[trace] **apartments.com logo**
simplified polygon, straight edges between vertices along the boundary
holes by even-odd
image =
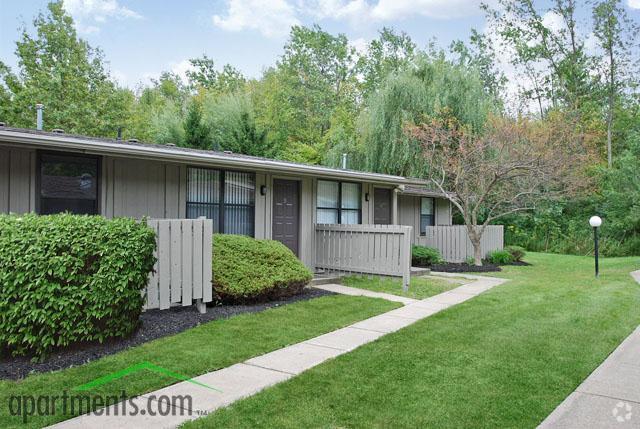
[[[21,416],[23,423],[27,423],[28,419],[35,416],[46,416],[61,415],[70,417],[80,414],[90,412],[96,416],[126,416],[147,415],[151,416],[192,415],[192,395],[144,395],[144,398],[130,398],[123,389],[119,394],[102,395],[88,393],[92,390],[126,376],[141,371],[148,371],[219,392],[220,390],[148,362],[143,362],[72,388],[70,392],[65,390],[59,395],[13,395],[9,396],[7,405],[10,416]]]

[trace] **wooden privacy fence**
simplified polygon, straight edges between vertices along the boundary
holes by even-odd
[[[448,262],[464,262],[469,258],[474,256],[473,247],[467,233],[465,225],[453,225],[451,226],[433,226],[427,227],[425,236],[420,236],[416,238],[416,242],[421,245],[435,248],[439,250],[444,260]],[[481,239],[481,246],[483,257],[492,251],[503,248],[503,225],[489,225],[486,228]]]
[[[157,259],[147,285],[145,309],[167,309],[174,305],[191,306],[195,300],[199,311],[205,312],[205,303],[212,301],[212,254],[213,224],[211,219],[150,219],[146,222],[156,233],[156,250],[155,255]]]
[[[402,277],[404,288],[408,287],[411,268],[411,240],[412,226],[384,225],[340,225],[316,224],[316,267],[332,271],[382,275]]]

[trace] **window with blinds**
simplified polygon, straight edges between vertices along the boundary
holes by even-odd
[[[426,235],[426,230],[427,226],[435,226],[434,198],[428,198],[424,197],[421,198],[420,221],[420,235]]]
[[[217,170],[202,168],[188,168],[187,177],[187,205],[186,210],[187,218],[196,218],[202,216],[213,220],[214,232],[254,236],[255,200],[255,175],[251,173]]]
[[[322,224],[361,224],[361,184],[357,183],[318,180],[317,203],[317,223]]]

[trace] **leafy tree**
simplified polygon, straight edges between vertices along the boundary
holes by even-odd
[[[353,108],[356,95],[356,77],[353,65],[355,52],[345,35],[333,36],[317,26],[310,28],[296,26],[292,28],[290,38],[285,46],[283,55],[274,72],[276,78],[280,85],[276,98],[284,98],[292,108],[285,118],[286,133],[291,141],[311,146],[317,151],[321,151],[324,137],[330,128],[333,112],[338,108]]]
[[[133,101],[132,95],[129,90],[120,89],[110,80],[102,52],[93,48],[77,36],[72,19],[64,10],[62,1],[48,3],[46,14],[41,13],[34,19],[35,35],[29,34],[25,28],[16,46],[19,70],[17,75],[12,73],[6,65],[0,63],[0,75],[2,82],[0,113],[5,121],[15,126],[33,127],[35,123],[34,104],[43,103],[45,107],[44,123],[47,128],[61,128],[68,132],[100,136],[115,135],[117,128],[125,124]]]
[[[222,71],[217,71],[213,60],[206,55],[201,58],[190,59],[190,63],[195,68],[186,72],[187,76],[191,86],[195,88],[201,88],[222,94],[235,92],[241,89],[246,84],[246,80],[240,71],[228,64],[224,65]]]
[[[445,196],[461,214],[474,250],[475,265],[482,265],[481,240],[487,225],[510,214],[534,209],[541,200],[549,199],[572,192],[586,185],[582,171],[589,155],[574,136],[575,127],[565,117],[558,120],[535,123],[524,119],[491,118],[486,127],[479,132],[473,131],[470,126],[461,124],[447,109],[437,117],[426,121],[416,126],[409,126],[404,130],[420,143],[430,183]]]
[[[589,57],[585,52],[583,35],[578,30],[577,5],[575,0],[554,0],[549,8],[543,11],[536,7],[534,0],[498,0],[498,8],[492,9],[484,5],[490,25],[498,34],[502,40],[515,54],[511,61],[530,81],[530,87],[524,91],[524,96],[538,101],[541,116],[545,114],[548,101],[552,107],[566,107],[579,112],[592,91],[592,82],[589,76],[589,71],[592,65]],[[559,23],[554,28],[545,20],[545,16],[552,17]]]
[[[593,9],[594,34],[598,41],[599,46],[603,50],[605,59],[602,63],[606,64],[603,73],[606,77],[604,86],[607,100],[606,117],[607,131],[607,154],[608,166],[612,167],[613,162],[612,153],[612,148],[614,113],[620,94],[628,88],[628,79],[631,63],[631,52],[637,43],[632,42],[640,30],[640,26],[632,22],[620,0],[603,0],[595,5]]]
[[[488,114],[496,109],[495,99],[485,91],[483,82],[475,70],[447,61],[441,53],[437,58],[423,56],[416,61],[416,66],[395,75],[390,75],[378,93],[374,95],[368,103],[368,109],[362,112],[361,133],[365,155],[365,167],[371,171],[418,177],[424,175],[424,161],[420,155],[421,151],[420,145],[411,136],[404,133],[404,127],[408,124],[419,124],[425,117],[436,116],[446,108],[460,122],[475,132],[482,130]]]
[[[489,37],[485,34],[480,33],[473,28],[471,34],[468,45],[459,40],[453,42],[450,47],[451,52],[458,56],[458,63],[462,66],[473,68],[477,70],[487,92],[495,97],[496,100],[501,100],[503,93],[504,87],[507,82],[505,75],[498,67],[496,63],[496,56],[498,55]]]
[[[196,100],[192,100],[188,109],[184,124],[184,145],[190,147],[202,149],[211,149],[211,145],[210,130],[208,126],[203,123],[201,107]]]
[[[171,143],[179,145],[185,145],[184,128],[182,122],[185,115],[187,102],[190,96],[187,88],[178,75],[164,71],[158,79],[151,80],[151,85],[140,89],[136,102],[133,107],[129,125],[125,130],[127,135],[145,141],[150,141],[160,143]]]
[[[243,94],[229,94],[218,97],[210,94],[205,99],[203,105],[203,121],[211,132],[211,139],[213,143],[213,148],[217,150],[228,150],[238,153],[250,155],[273,157],[275,148],[269,144],[266,131],[257,124],[250,98]]]
[[[389,74],[399,72],[412,62],[417,52],[416,45],[406,33],[402,32],[398,35],[392,28],[384,27],[379,32],[379,37],[371,41],[368,46],[365,54],[358,59],[358,70],[362,75],[362,82],[361,87],[362,95],[365,99],[378,89]]]

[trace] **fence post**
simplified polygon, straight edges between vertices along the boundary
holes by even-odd
[[[411,240],[412,228],[413,227],[409,226],[404,229],[402,236],[401,251],[401,261],[403,273],[403,291],[406,293],[408,290],[410,281],[411,273]]]

